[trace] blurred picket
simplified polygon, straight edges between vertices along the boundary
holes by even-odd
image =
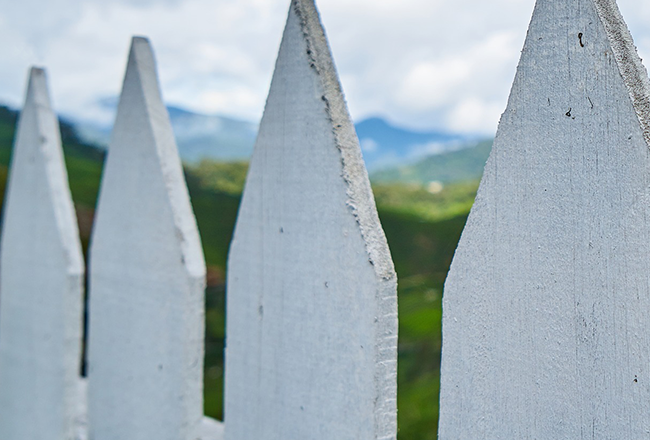
[[[34,67],[30,73],[26,99],[17,127],[3,217],[0,259],[0,438],[6,440],[55,438],[60,439],[73,438],[80,394],[80,366],[83,302],[82,288],[84,267],[76,219],[67,180],[57,116],[51,107],[45,71]]]
[[[196,439],[203,415],[202,380],[203,362],[205,267],[201,245],[167,111],[161,98],[152,50],[146,39],[135,37],[133,41],[111,140],[105,165],[89,253],[88,407],[90,436],[93,440],[132,439]]]

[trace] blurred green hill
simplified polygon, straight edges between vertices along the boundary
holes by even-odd
[[[398,182],[426,184],[437,181],[447,184],[457,182],[478,181],[481,177],[493,143],[492,139],[478,141],[473,145],[461,149],[428,156],[414,163],[388,168],[372,173],[371,177],[374,182],[391,183]]]
[[[438,397],[441,338],[441,307],[443,283],[477,188],[476,182],[449,185],[393,184],[376,184],[374,189],[380,217],[388,239],[398,275],[400,324],[398,390],[399,440],[437,440]],[[240,196],[248,165],[244,162],[224,163],[205,161],[186,169],[186,178],[203,243],[208,269],[208,288],[206,294],[205,412],[217,418],[222,418],[223,354],[225,330],[225,270],[227,253],[235,223]],[[88,244],[102,169],[103,151],[81,143],[70,124],[62,122],[61,127],[67,168],[84,247]],[[0,106],[0,199],[4,192],[17,113]]]

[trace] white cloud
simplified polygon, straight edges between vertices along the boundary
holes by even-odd
[[[416,64],[407,74],[397,92],[396,100],[400,105],[410,107],[414,110],[425,110],[431,107],[435,107],[445,104],[451,99],[453,99],[458,88],[463,86],[471,76],[471,60],[455,58],[437,62],[433,61],[424,61]]]
[[[447,118],[447,126],[454,131],[474,133],[490,133],[494,134],[496,127],[496,123],[504,109],[501,103],[485,101],[478,98],[467,98],[453,105],[452,106]]]
[[[0,0],[0,59],[0,99],[17,105],[22,99],[26,73],[31,63],[48,66],[55,105],[60,111],[93,118],[99,117],[99,110],[93,104],[98,98],[116,95],[120,88],[130,37],[135,34],[149,36],[157,53],[164,96],[168,102],[205,112],[218,112],[253,120],[261,116],[289,3],[285,0]],[[381,115],[395,122],[418,128],[458,130],[468,132],[494,133],[499,116],[504,109],[535,0],[318,0],[319,5],[353,117],[357,119],[372,115]],[[639,0],[618,0],[637,42],[641,56],[650,57],[650,3]]]
[[[444,107],[448,107],[461,100],[481,95],[486,96],[495,91],[490,86],[489,82],[502,82],[505,86],[508,82],[503,80],[511,77],[510,67],[517,59],[516,39],[512,33],[500,32],[489,36],[486,40],[446,58],[426,60],[416,63],[404,78],[396,93],[395,102],[399,105],[412,111],[424,112]],[[503,89],[490,98],[502,99]]]

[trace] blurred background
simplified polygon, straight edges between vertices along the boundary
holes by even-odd
[[[535,0],[318,0],[318,4],[371,177],[380,214],[399,276],[400,335],[399,356],[399,439],[436,440],[438,405],[441,303],[443,283],[487,159],[500,115],[504,111]],[[209,268],[207,300],[206,413],[220,419],[222,412],[225,262],[244,179],[266,97],[290,1],[284,0],[0,0],[0,183],[0,195],[4,191],[17,112],[22,102],[28,69],[32,64],[47,67],[55,109],[60,113],[70,182],[85,247],[90,233],[103,160],[110,134],[132,34],[150,37],[156,52],[162,89],[178,141]],[[650,1],[618,0],[619,6],[630,28],[642,58],[650,55]]]

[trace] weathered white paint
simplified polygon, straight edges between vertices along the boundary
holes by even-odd
[[[198,233],[167,112],[161,98],[152,50],[146,39],[134,37],[103,178],[91,247],[90,268],[89,367],[89,414],[90,438],[94,440],[194,440],[198,438],[203,414],[202,381],[203,358],[205,265]]]
[[[440,440],[585,439],[637,440],[650,437],[650,233],[650,139],[648,135],[650,83],[614,0],[538,0],[512,91],[476,201],[460,243],[446,285],[444,305]]]
[[[332,440],[393,439],[396,435],[396,355],[397,335],[396,274],[378,217],[354,128],[351,123],[328,45],[313,0],[294,0],[291,7],[243,197],[229,259],[228,271],[226,376],[225,383],[225,434],[227,440]]]
[[[0,266],[0,440],[15,440],[73,439],[80,365],[83,298],[82,294],[83,262],[75,213],[73,208],[62,151],[58,120],[50,104],[45,70],[35,68],[31,70],[25,104],[18,124],[5,203]]]
[[[74,440],[88,440],[87,398],[87,380],[81,379],[78,383],[78,393],[76,401],[75,432]],[[224,429],[222,423],[208,417],[204,417],[201,422],[198,440],[223,440],[223,433]]]
[[[204,417],[202,421],[200,435],[200,440],[223,440],[224,436],[224,424],[208,417]]]
[[[87,401],[87,378],[81,378],[77,384],[76,408],[75,419],[75,435],[74,440],[88,440],[88,424]]]

